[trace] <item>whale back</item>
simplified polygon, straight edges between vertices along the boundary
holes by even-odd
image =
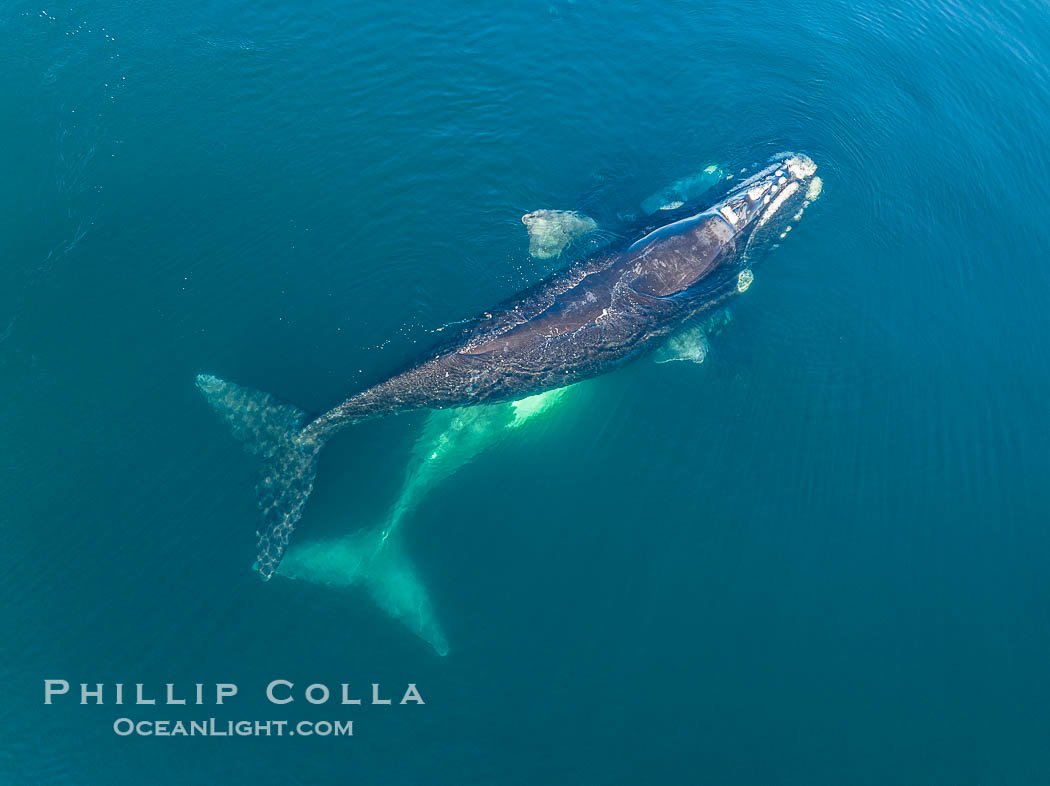
[[[628,265],[633,265],[636,276],[630,286],[640,293],[657,297],[665,297],[688,289],[713,274],[728,257],[735,246],[733,227],[718,213],[708,212],[679,221],[650,233],[627,249]]]

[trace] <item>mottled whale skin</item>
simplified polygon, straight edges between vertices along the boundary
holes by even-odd
[[[706,310],[717,306],[749,284],[754,253],[778,235],[820,184],[813,161],[804,155],[786,154],[735,186],[712,207],[683,217],[681,209],[667,214],[669,222],[619,249],[612,248],[569,267],[478,317],[453,341],[432,351],[427,359],[353,396],[316,418],[272,397],[207,375],[198,376],[198,386],[250,451],[263,455],[264,467],[258,490],[263,521],[258,533],[258,571],[268,580],[278,566],[311,491],[319,450],[335,432],[367,419],[410,409],[459,407],[518,399],[601,374],[656,348]]]

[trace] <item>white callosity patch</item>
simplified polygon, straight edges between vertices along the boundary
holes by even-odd
[[[817,166],[813,160],[807,156],[799,154],[789,158],[785,163],[788,170],[795,178],[802,179],[808,178],[813,176],[817,170]]]
[[[738,274],[736,287],[738,292],[741,293],[746,292],[753,282],[754,276],[750,269],[744,269]]]
[[[752,202],[758,201],[765,193],[768,187],[768,183],[762,183],[751,188],[748,192],[748,199]]]
[[[573,211],[565,211],[544,209],[531,212],[522,217],[522,223],[526,226],[530,239],[529,252],[533,257],[543,259],[559,256],[566,247],[579,238],[597,229],[597,223],[591,218]]]
[[[768,206],[758,222],[758,226],[764,225],[783,205],[792,195],[798,191],[800,187],[798,181],[793,181],[784,187],[777,196]]]
[[[729,205],[723,205],[719,211],[724,218],[729,221],[731,225],[736,226],[739,222],[739,218]]]

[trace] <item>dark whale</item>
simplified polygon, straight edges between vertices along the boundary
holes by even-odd
[[[820,187],[811,158],[786,153],[758,172],[735,185],[712,206],[698,212],[695,204],[667,213],[666,224],[577,263],[478,317],[453,341],[431,351],[425,360],[348,399],[316,418],[269,395],[204,374],[196,382],[210,403],[228,422],[247,448],[265,459],[257,494],[264,519],[258,531],[258,571],[268,580],[278,566],[311,491],[320,449],[336,431],[367,419],[411,409],[459,407],[517,399],[601,374],[656,348],[698,316],[748,287],[755,253],[778,237]]]

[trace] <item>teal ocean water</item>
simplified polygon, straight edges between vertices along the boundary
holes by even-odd
[[[1038,784],[1050,779],[1050,265],[1050,16],[1044,3],[601,2],[342,4],[68,0],[52,7],[15,0],[0,6],[0,487],[4,564],[0,610],[0,784],[309,784]],[[521,216],[539,208],[579,210],[605,225],[655,192],[714,165],[724,176],[787,149],[806,152],[819,164],[824,193],[759,269],[700,364],[639,361],[548,401],[443,419],[417,413],[361,424],[327,447],[285,573],[264,584],[255,573],[255,466],[199,395],[194,375],[211,372],[320,412],[418,358],[452,326],[539,280],[561,262],[532,257]],[[114,719],[353,719],[354,737],[172,738],[117,736]],[[239,696],[221,707],[80,706],[75,697],[44,706],[43,680],[149,686],[237,683]],[[307,705],[301,691],[310,683],[349,684],[364,706]],[[295,703],[270,705],[264,688],[274,678],[295,682]],[[408,682],[418,684],[425,706],[396,704]],[[368,705],[372,682],[396,699],[393,706]]]

